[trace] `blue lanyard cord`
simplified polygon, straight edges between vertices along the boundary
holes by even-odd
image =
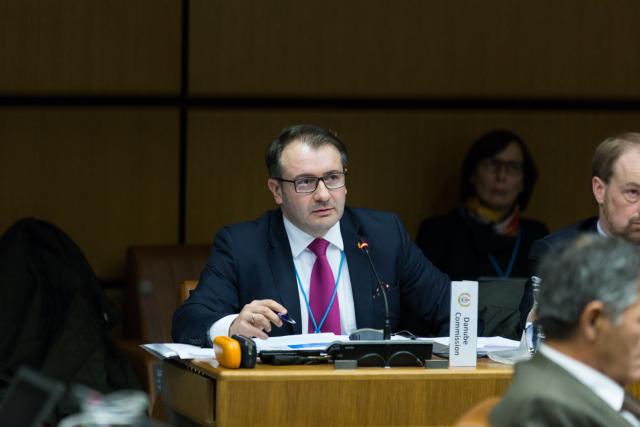
[[[520,244],[521,240],[521,234],[522,233],[518,232],[517,236],[507,269],[504,273],[498,263],[495,257],[491,254],[489,254],[489,259],[494,269],[500,278],[506,278],[510,277],[519,249]]]
[[[309,315],[313,325],[314,329],[313,333],[320,333],[323,325],[331,309],[334,302],[336,296],[342,269],[345,257],[344,251],[341,251],[341,257],[337,276],[332,296],[327,308],[323,316],[319,325],[317,323],[314,316],[310,306],[309,300],[306,293],[304,289],[298,272],[294,264],[294,270],[299,288],[302,293]]]

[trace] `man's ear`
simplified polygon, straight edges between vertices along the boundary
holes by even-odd
[[[604,305],[601,301],[592,301],[585,306],[579,318],[579,328],[583,336],[590,342],[594,342],[598,336],[602,333],[603,329],[607,327],[611,322],[604,310]]]
[[[592,179],[592,191],[595,199],[599,205],[603,204],[606,190],[606,184],[599,177],[595,176]]]
[[[277,180],[270,178],[269,178],[267,182],[268,187],[274,198],[275,202],[278,206],[282,204],[282,196],[281,192],[282,188],[280,184]]]

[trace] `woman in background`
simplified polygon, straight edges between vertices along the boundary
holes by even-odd
[[[527,257],[533,242],[549,233],[546,225],[538,221],[521,218],[521,213],[527,206],[537,178],[537,171],[528,149],[520,137],[510,131],[496,130],[483,135],[471,147],[464,160],[461,173],[460,206],[445,215],[425,220],[418,231],[417,244],[431,261],[453,280],[477,280],[489,282],[480,287],[479,315],[482,325],[481,334],[486,336],[499,335],[513,339],[519,339],[533,298],[530,283],[524,283],[529,276]],[[507,282],[502,279],[515,279],[519,286],[512,282]]]
[[[546,225],[541,222],[521,218],[521,212],[526,208],[534,188],[537,177],[537,171],[528,149],[520,137],[510,131],[496,130],[483,135],[471,147],[464,160],[461,173],[460,206],[445,215],[425,220],[418,231],[417,244],[434,264],[454,280],[476,280],[480,277],[516,278],[528,277],[527,254],[533,242],[549,233]]]

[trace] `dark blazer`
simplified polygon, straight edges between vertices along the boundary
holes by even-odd
[[[139,388],[138,381],[128,359],[120,355],[111,337],[111,329],[118,321],[118,312],[108,299],[82,251],[64,231],[47,222],[26,217],[13,225],[0,237],[0,401],[2,401],[2,390],[10,381],[21,366],[28,366],[42,374],[69,384],[77,383],[106,394],[121,389]],[[61,418],[78,410],[75,403],[62,401],[47,421],[47,425],[57,425]],[[7,425],[6,420],[0,420],[0,424]]]
[[[583,233],[592,232],[597,232],[597,225],[598,217],[592,217],[580,221],[550,234],[549,235],[534,242],[529,252],[528,259],[530,275],[537,276],[540,263],[543,257],[549,252],[558,250],[564,245],[571,241]],[[525,288],[521,309],[523,316],[522,320],[523,322],[533,306],[534,301],[532,285],[530,281],[528,281]]]
[[[453,280],[476,280],[480,277],[485,276],[493,277],[498,275],[488,256],[493,255],[502,269],[506,270],[515,248],[516,237],[501,236],[495,233],[492,225],[480,223],[474,219],[462,208],[457,208],[445,215],[424,220],[419,230],[416,241],[417,245],[436,266]],[[527,256],[531,247],[535,241],[548,234],[548,230],[545,224],[538,221],[520,218],[520,240],[510,277],[529,277]]]
[[[353,292],[357,326],[382,329],[384,318],[384,303],[381,297],[375,297],[377,283],[366,256],[356,246],[361,239],[367,239],[371,256],[382,281],[392,285],[388,291],[392,330],[408,329],[417,334],[448,335],[450,303],[450,279],[432,265],[410,239],[397,216],[388,213],[346,207],[340,224]],[[255,299],[273,299],[284,305],[293,318],[300,319],[301,310],[292,256],[280,209],[266,213],[257,220],[224,227],[216,235],[211,254],[196,289],[174,314],[172,333],[174,341],[202,346],[211,346],[208,332],[213,323],[227,315],[240,312],[243,306]],[[270,336],[302,333],[299,321],[295,326],[285,323],[281,328],[273,327]]]
[[[516,248],[516,237],[501,236],[495,233],[492,225],[480,223],[471,217],[464,208],[457,208],[445,215],[424,220],[417,236],[417,245],[433,263],[453,280],[477,280],[482,276],[494,277],[498,275],[490,260],[490,254],[494,257],[501,268],[505,271]],[[519,339],[533,300],[530,286],[526,286],[519,307],[520,314],[514,313],[511,318],[505,318],[502,311],[495,306],[484,313],[485,315],[500,314],[500,323],[496,324],[488,317],[483,334],[497,334],[512,339]],[[542,222],[520,218],[520,241],[511,272],[510,278],[529,278],[527,258],[530,249],[534,242],[548,233],[546,225]],[[484,321],[482,297],[480,303],[480,320]],[[500,293],[494,292],[491,297],[498,297]],[[491,300],[491,304],[499,302]],[[496,328],[491,327],[492,322]]]
[[[531,248],[528,258],[529,262],[529,268],[531,275],[537,275],[540,262],[544,256],[550,251],[554,251],[559,249],[565,244],[579,236],[580,234],[588,232],[597,232],[597,227],[598,217],[592,217],[580,221],[557,231],[543,238],[536,241]]]
[[[568,427],[598,427],[630,427],[628,421],[581,382],[559,366],[541,354],[536,354],[533,359],[516,365],[514,381],[500,402],[490,414],[491,425],[495,427],[537,427],[541,426]]]

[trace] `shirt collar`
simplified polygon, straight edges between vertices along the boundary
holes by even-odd
[[[602,228],[600,220],[598,220],[596,226],[598,234],[605,237],[609,237],[609,236],[603,228]]]
[[[285,228],[291,248],[292,254],[294,258],[298,257],[308,246],[315,238],[297,227],[283,215],[283,219]],[[325,234],[322,238],[328,241],[332,245],[336,247],[342,252],[344,249],[344,245],[340,229],[340,223],[338,220]]]
[[[599,397],[615,410],[620,412],[624,398],[624,389],[617,383],[605,375],[589,366],[578,361],[542,343],[539,351],[546,357],[564,369],[590,389]]]

